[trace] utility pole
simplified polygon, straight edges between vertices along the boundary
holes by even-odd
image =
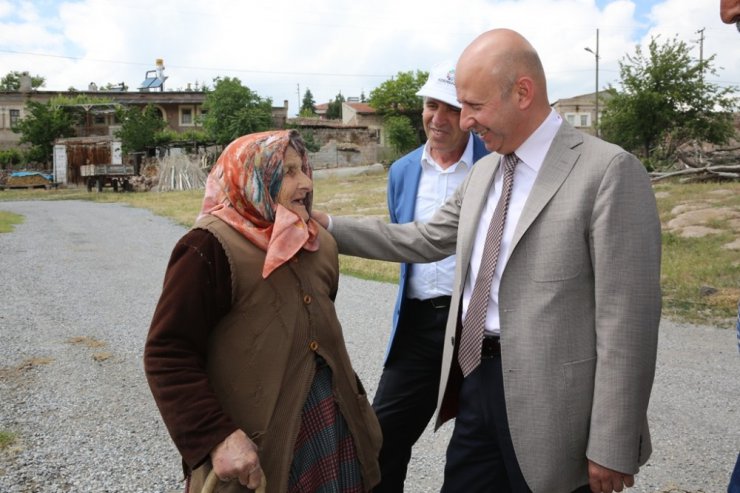
[[[301,103],[300,86],[301,85],[297,84],[297,98],[298,102],[297,109],[297,116],[300,116],[301,110]]]
[[[699,42],[700,50],[700,54],[699,58],[700,66],[703,62],[703,50],[704,34],[705,28],[703,28],[695,32],[700,35]],[[702,67],[701,72],[702,84],[703,82],[703,73],[704,71]]]
[[[596,32],[596,49],[595,51],[588,47],[584,48],[587,51],[591,53],[595,56],[595,106],[594,129],[594,134],[598,137],[600,133],[598,125],[599,115],[599,45],[599,30],[597,27]]]

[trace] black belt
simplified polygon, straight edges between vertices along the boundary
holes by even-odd
[[[488,359],[501,354],[500,338],[497,336],[484,336],[482,345],[481,354],[481,359]]]
[[[431,305],[435,309],[440,309],[449,308],[451,301],[451,296],[439,296],[437,297],[423,300],[415,299],[410,299],[410,301],[421,304],[427,305]]]

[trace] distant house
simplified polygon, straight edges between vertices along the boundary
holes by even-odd
[[[326,119],[326,113],[328,109],[329,105],[329,103],[324,103],[320,104],[314,105],[314,111],[316,115],[319,119]]]
[[[558,100],[551,105],[563,118],[576,128],[592,135],[596,135],[595,128],[596,118],[596,104],[595,93],[591,93]],[[609,96],[608,92],[599,92],[599,119],[603,111],[603,105]]]
[[[152,86],[138,91],[100,90],[92,82],[85,91],[48,91],[32,90],[29,82],[23,80],[19,91],[0,91],[0,149],[19,146],[20,134],[12,132],[12,127],[21,119],[25,117],[27,101],[45,103],[55,97],[62,96],[73,98],[79,95],[88,96],[92,98],[109,100],[111,103],[80,105],[83,116],[75,128],[78,137],[112,135],[119,128],[114,109],[119,105],[144,107],[150,104],[157,109],[169,128],[178,132],[200,127],[199,120],[206,112],[202,109],[206,93],[194,90],[176,91],[153,90]],[[281,106],[271,108],[274,128],[284,128],[288,115],[288,103],[286,99]],[[153,78],[147,77],[143,84]],[[161,83],[157,88],[162,89]]]
[[[349,100],[342,104],[342,122],[349,125],[366,125],[373,128],[382,128],[383,124],[383,118],[369,104],[357,101]]]
[[[353,101],[352,98],[342,104],[342,121],[345,125],[366,127],[371,130],[376,132],[377,138],[380,146],[385,146],[385,138],[383,130],[383,117],[377,113],[375,109],[368,104],[357,101]]]
[[[317,117],[290,119],[288,123],[299,130],[303,135],[319,145],[321,149],[308,155],[315,169],[364,165],[375,163],[385,159],[390,150],[385,148],[382,117],[371,107],[357,98],[350,97],[342,105],[342,119],[326,119],[326,113],[329,103],[314,105]]]

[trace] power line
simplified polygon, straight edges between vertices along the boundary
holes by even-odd
[[[347,77],[374,77],[387,79],[393,76],[388,74],[364,74],[360,73],[356,74],[336,73],[306,72],[269,71],[263,70],[230,68],[218,67],[199,67],[183,65],[172,65],[168,64],[169,69],[183,69],[218,72],[234,72],[251,73],[271,75],[306,76]],[[143,66],[150,67],[151,63],[132,62],[68,56],[42,53],[26,52],[0,49],[0,53],[5,53],[29,56],[34,56],[65,59],[76,61],[87,61],[125,65]]]

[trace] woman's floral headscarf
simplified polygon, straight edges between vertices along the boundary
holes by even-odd
[[[311,218],[306,224],[297,214],[277,203],[278,196],[284,175],[283,164],[285,153],[290,144],[302,158],[302,171],[312,179],[312,171],[308,162],[305,146],[298,132],[294,130],[255,133],[239,137],[227,146],[208,176],[202,208],[198,218],[209,214],[220,218],[257,246],[267,252],[262,274],[265,279],[277,268],[291,258],[302,248],[314,252],[319,248],[317,223]],[[309,193],[304,202],[309,212],[313,193]]]

